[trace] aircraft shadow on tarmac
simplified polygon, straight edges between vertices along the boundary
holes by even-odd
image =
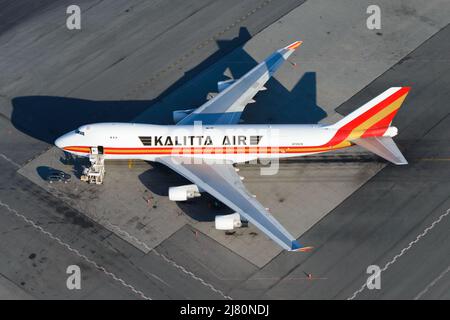
[[[172,124],[172,110],[186,109],[203,104],[209,92],[217,92],[217,82],[229,78],[239,78],[258,63],[240,47],[252,37],[246,28],[241,28],[238,36],[231,40],[217,40],[218,50],[198,65],[185,73],[186,74],[154,100],[120,101],[96,101],[73,98],[49,96],[23,96],[12,99],[13,110],[11,121],[16,128],[28,135],[51,144],[59,136],[84,124],[99,122],[129,122],[141,114],[137,121],[155,124]],[[256,103],[249,105],[242,115],[243,123],[253,124],[260,123],[285,124],[291,123],[302,124],[312,124],[317,123],[326,116],[326,112],[316,104],[316,72],[306,72],[294,87],[289,91],[273,77],[266,85],[268,90],[260,93],[255,97]],[[164,175],[152,171],[164,169],[154,165],[154,168],[142,174],[139,179],[147,188],[158,194],[167,194],[168,187],[185,184],[187,181],[169,184],[164,181],[173,180],[173,174],[167,168]],[[200,217],[197,212],[225,211],[214,205],[212,210],[204,210],[212,205],[211,196],[202,197],[186,203],[178,203],[181,209],[196,220],[210,220],[212,217]],[[192,86],[182,87],[201,72],[234,50],[231,61],[227,64],[221,63],[214,65],[206,77],[202,77],[202,82]],[[156,103],[179,87],[181,93],[170,97],[170,106]],[[285,64],[302,72],[301,66],[290,66],[288,61]],[[154,107],[164,105],[164,108]]]

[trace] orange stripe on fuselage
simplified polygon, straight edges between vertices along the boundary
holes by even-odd
[[[119,155],[157,154],[272,154],[307,153],[320,152],[347,147],[352,144],[348,141],[345,146],[335,147],[285,147],[287,146],[279,147],[191,147],[180,148],[176,147],[156,148],[116,148],[104,147],[104,154]],[[72,146],[70,147],[65,147],[64,150],[69,151],[85,153],[90,153],[90,147],[80,146]]]
[[[71,146],[67,147],[62,148],[67,151],[80,152],[89,153],[91,148],[86,146]]]

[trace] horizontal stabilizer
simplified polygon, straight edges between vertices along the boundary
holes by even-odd
[[[391,137],[369,137],[367,138],[361,138],[353,140],[352,142],[368,150],[389,161],[397,165],[404,165],[408,163],[399,149]]]

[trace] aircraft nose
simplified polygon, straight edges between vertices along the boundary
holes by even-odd
[[[57,148],[62,148],[62,141],[61,137],[59,138],[54,141],[55,146],[59,147]]]
[[[65,140],[66,140],[64,136],[62,136],[57,139],[56,139],[54,143],[58,148],[63,149],[66,145]]]

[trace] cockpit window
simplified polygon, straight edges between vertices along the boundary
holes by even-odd
[[[79,130],[80,129],[76,129],[75,132],[77,134],[83,135],[84,137],[85,133],[84,132]]]

